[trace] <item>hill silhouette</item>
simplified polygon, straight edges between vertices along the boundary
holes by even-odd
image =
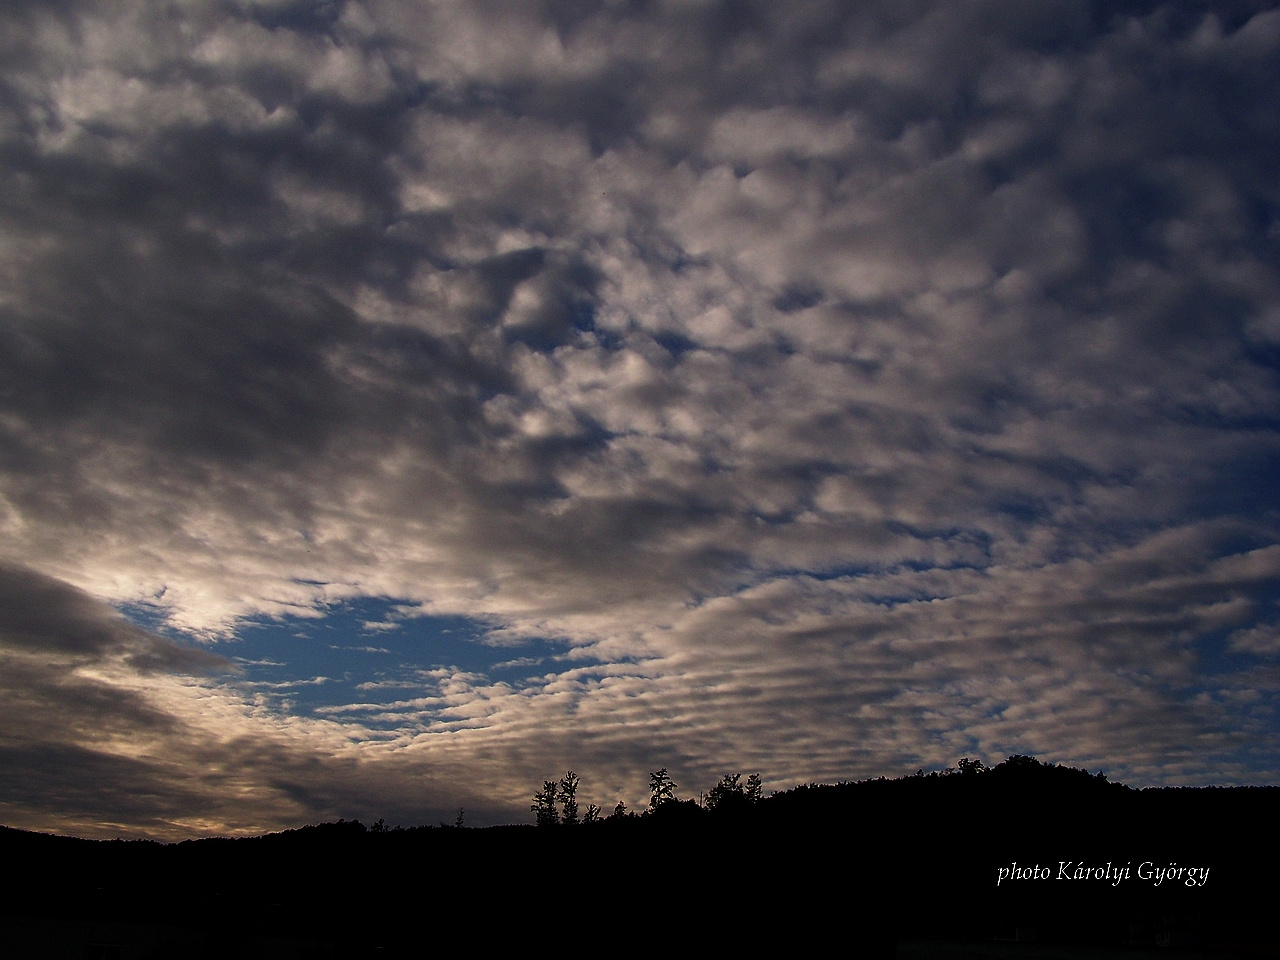
[[[829,949],[833,942],[863,956],[941,955],[948,949],[1000,949],[1000,956],[1035,956],[1048,944],[1136,953],[1160,945],[1209,956],[1276,955],[1269,910],[1274,894],[1275,842],[1270,831],[1280,787],[1134,789],[1076,769],[1013,756],[990,770],[968,760],[953,772],[823,785],[811,784],[745,802],[737,779],[710,804],[668,799],[643,816],[618,814],[568,826],[428,827],[393,829],[344,820],[253,838],[214,838],[167,844],[145,841],[90,841],[0,828],[0,856],[17,884],[0,909],[8,956],[418,956],[446,930],[469,930],[493,945],[563,935],[604,947],[630,936],[663,937],[712,950],[739,936],[782,938],[789,950]]]

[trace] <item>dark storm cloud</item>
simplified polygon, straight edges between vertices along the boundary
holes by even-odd
[[[435,770],[434,804],[458,781],[516,811],[547,771],[571,765],[621,794],[651,766],[714,781],[716,764],[753,764],[783,782],[907,769],[968,753],[1037,752],[1149,778],[1273,775],[1276,692],[1246,672],[1276,656],[1273,483],[1280,474],[1280,198],[1271,169],[1280,145],[1273,77],[1280,23],[1274,4],[842,3],[159,3],[8,4],[0,20],[0,553],[13,565],[0,612],[17,669],[39,671],[41,698],[77,684],[85,704],[120,689],[74,671],[101,662],[150,684],[128,723],[279,742],[310,811],[370,800],[344,778],[359,766],[388,795]],[[359,595],[403,598],[426,612],[480,616],[502,637],[550,639],[560,667],[516,689],[458,669],[324,717],[276,716],[225,681],[199,680],[219,709],[202,722],[189,712],[191,651],[107,618],[95,599],[143,604],[204,639],[228,638],[246,616],[322,613],[327,603]],[[359,725],[364,714],[399,727],[376,737]],[[263,763],[243,776],[272,798]],[[307,774],[307,740],[326,762]]]

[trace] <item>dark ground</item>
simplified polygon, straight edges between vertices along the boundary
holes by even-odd
[[[0,829],[0,852],[12,889],[0,908],[0,932],[6,957],[144,960],[161,957],[396,957],[434,954],[442,939],[493,948],[559,943],[583,956],[609,953],[629,942],[680,952],[761,948],[806,953],[838,947],[850,956],[917,958],[1280,957],[1274,913],[1278,788],[1133,790],[1078,771],[1028,762],[975,773],[806,787],[711,814],[691,803],[670,804],[655,814],[571,827],[423,828],[377,831],[346,821],[250,839],[209,839],[183,843],[93,842]],[[1205,884],[1155,883],[1135,876],[1141,864],[1209,867]],[[1094,867],[1129,868],[1123,881],[1061,878],[1061,863]],[[1000,880],[998,870],[1041,865],[1047,879]]]

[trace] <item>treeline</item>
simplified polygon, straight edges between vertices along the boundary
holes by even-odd
[[[939,792],[974,797],[996,791],[1046,789],[1061,801],[1085,791],[1093,801],[1131,790],[1122,784],[1112,784],[1106,774],[1043,762],[1031,756],[1015,755],[989,769],[980,759],[961,758],[955,766],[891,780],[884,777],[831,784],[808,783],[764,797],[761,774],[726,773],[713,787],[695,799],[679,799],[677,786],[666,767],[649,773],[649,803],[639,815],[628,810],[620,800],[606,816],[594,802],[581,815],[578,801],[581,779],[572,769],[558,780],[545,780],[533,795],[530,809],[539,827],[569,826],[652,816],[668,823],[678,819],[692,823],[702,814],[736,819],[748,814],[783,811],[800,818],[818,816],[832,822],[841,815],[841,808],[882,793],[888,783],[899,799],[907,794],[936,796]]]
[[[725,815],[743,812],[759,804],[763,797],[761,776],[756,773],[749,774],[744,783],[741,773],[727,774],[698,801],[678,799],[675,792],[678,787],[665,767],[649,774],[650,801],[642,816],[662,816],[668,819],[674,810],[690,806],[714,814]],[[531,809],[538,827],[572,826],[596,823],[604,819],[615,821],[637,816],[626,808],[625,802],[619,801],[606,818],[602,817],[600,807],[591,803],[580,820],[577,796],[580,779],[571,769],[561,780],[545,780],[541,789],[534,794]]]

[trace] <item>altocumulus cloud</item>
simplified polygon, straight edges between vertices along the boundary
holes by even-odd
[[[1272,494],[1280,480],[1280,201],[1272,166],[1280,150],[1280,10],[1270,3],[728,3],[71,1],[6,3],[0,21],[0,636],[5,822],[77,832],[181,835],[263,829],[341,815],[432,821],[465,805],[479,822],[525,817],[531,784],[571,766],[600,804],[639,800],[647,770],[663,766],[695,791],[729,769],[760,769],[774,787],[1026,752],[1144,782],[1248,782],[1277,778],[1280,528]],[[446,662],[431,648],[356,687],[360,701],[300,708],[230,668],[248,623],[319,623],[340,605],[374,597],[394,605],[349,645],[379,648],[416,617],[458,617],[484,631],[496,669]],[[299,663],[292,685],[327,673]]]

